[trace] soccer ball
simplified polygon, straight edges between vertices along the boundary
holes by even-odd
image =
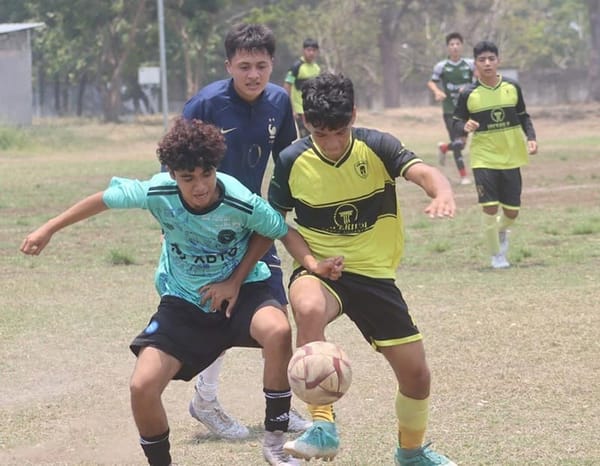
[[[289,363],[287,372],[290,386],[294,394],[307,403],[314,405],[325,405],[335,402],[345,394],[351,384],[352,376],[351,364],[344,350],[335,343],[322,341],[315,341],[306,344],[295,351]]]

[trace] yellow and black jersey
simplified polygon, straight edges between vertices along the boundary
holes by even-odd
[[[456,109],[454,113],[454,130],[463,131],[465,122],[471,118],[480,124],[473,136],[470,149],[471,168],[511,169],[520,167],[528,163],[528,152],[523,133],[527,136],[527,140],[536,140],[535,130],[526,109],[520,86],[515,81],[499,76],[499,81],[495,87],[489,87],[479,81],[465,88],[459,97]]]
[[[353,128],[350,144],[345,154],[337,161],[332,161],[324,155],[309,137],[297,141],[280,153],[269,189],[269,200],[275,207],[285,211],[295,210],[297,228],[318,260],[340,255],[345,257],[345,270],[374,278],[395,278],[396,270],[402,256],[404,239],[402,220],[395,189],[395,178],[404,175],[409,166],[422,162],[414,153],[406,149],[400,141],[389,134],[366,128]]]

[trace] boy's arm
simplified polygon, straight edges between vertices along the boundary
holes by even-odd
[[[20,251],[29,255],[38,255],[43,250],[50,240],[54,233],[66,227],[95,215],[108,209],[103,200],[104,191],[92,195],[80,201],[62,213],[50,220],[28,235],[21,244]]]
[[[427,82],[427,86],[432,93],[433,93],[435,101],[443,101],[446,97],[446,93],[441,90],[433,80],[431,80]]]
[[[344,258],[341,256],[333,257],[322,260],[315,258],[307,243],[301,235],[295,228],[288,226],[288,232],[281,240],[289,254],[303,267],[308,271],[322,277],[334,280],[338,279],[341,275],[344,265]],[[282,212],[283,216],[286,213]]]
[[[456,206],[452,189],[448,180],[438,169],[423,163],[415,163],[408,168],[404,174],[406,179],[413,182],[421,187],[428,195],[432,200],[428,206],[424,210],[431,218],[442,217],[453,217],[456,210]]]
[[[200,288],[199,292],[203,294],[202,301],[202,305],[210,299],[213,304],[217,309],[225,312],[226,317],[230,317],[233,308],[237,300],[240,288],[246,278],[258,262],[267,252],[273,243],[272,239],[261,235],[257,233],[253,233],[249,241],[248,248],[245,255],[229,277],[225,281],[210,284]]]

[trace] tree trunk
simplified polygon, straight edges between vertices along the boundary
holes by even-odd
[[[588,100],[593,101],[600,101],[600,0],[587,0],[587,4],[590,23],[590,36],[591,40],[589,69],[588,76]]]
[[[87,83],[87,73],[84,72],[79,81],[78,88],[77,102],[76,104],[77,108],[76,111],[78,117],[81,117],[83,112],[83,102],[85,90]]]
[[[104,120],[107,122],[119,122],[122,101],[121,96],[122,79],[121,75],[123,67],[132,49],[135,45],[135,39],[144,10],[146,0],[138,0],[136,11],[131,25],[128,39],[119,55],[113,55],[120,52],[107,48],[104,52],[105,56],[102,60],[112,66],[110,79],[103,93],[103,102]],[[108,32],[109,38],[112,35],[111,31]],[[109,39],[106,43],[111,43]]]

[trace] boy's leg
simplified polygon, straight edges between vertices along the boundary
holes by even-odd
[[[396,412],[398,420],[398,447],[396,451],[395,460],[397,465],[435,465],[456,466],[453,462],[430,449],[428,445],[424,445],[425,432],[427,427],[429,411],[430,373],[426,361],[422,339],[414,342],[379,348],[388,361],[396,376],[399,387],[396,400]]]
[[[265,305],[255,312],[250,323],[250,336],[260,344],[263,349],[264,364],[263,373],[263,388],[266,404],[264,425],[266,429],[263,446],[263,456],[270,465],[299,465],[300,463],[283,450],[285,439],[284,433],[288,431],[289,417],[289,412],[291,404],[291,393],[287,376],[287,367],[292,354],[291,329],[287,316],[281,309],[272,305]]]
[[[297,337],[296,346],[301,346],[312,341],[325,341],[325,326],[339,314],[340,310],[339,302],[329,289],[324,286],[319,278],[309,274],[301,272],[293,280],[289,290],[290,303],[292,308],[297,329]],[[337,453],[339,446],[339,439],[334,420],[332,405],[318,406],[309,405],[308,408],[313,420],[313,425],[302,435],[297,440],[286,442],[284,450],[295,457],[307,459],[316,458],[333,459]]]
[[[189,405],[189,409],[190,415],[199,421],[214,434],[220,437],[228,439],[242,439],[249,436],[249,432],[248,428],[226,412],[219,403],[217,396],[219,377],[221,371],[225,353],[222,353],[212,364],[198,375],[195,386],[195,393]]]
[[[181,363],[173,357],[153,347],[145,347],[140,350],[130,382],[130,397],[133,416],[140,435],[140,442],[143,450],[151,466],[167,466],[171,463],[168,420],[161,399],[162,393],[169,382],[181,367]]]

